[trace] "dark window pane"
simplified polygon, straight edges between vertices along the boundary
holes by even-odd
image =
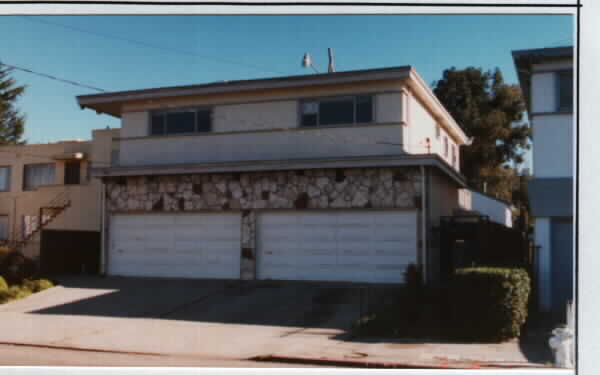
[[[45,185],[55,184],[55,164],[40,164],[36,165],[24,165],[23,190],[31,190],[35,189],[40,186]]]
[[[373,113],[372,96],[358,96],[356,99],[356,123],[370,123],[373,119]]]
[[[354,123],[354,102],[351,98],[343,100],[325,101],[319,103],[319,115],[320,125],[350,124]]]
[[[573,106],[573,72],[571,71],[559,72],[559,111],[565,111],[572,110]]]
[[[302,117],[301,125],[307,127],[313,127],[317,126],[317,115],[315,114],[303,114]]]
[[[10,177],[10,168],[8,167],[0,167],[0,191],[9,191],[10,185],[9,187]]]
[[[211,111],[209,110],[198,110],[197,113],[197,131],[200,132],[210,132],[212,127],[211,122]]]
[[[151,135],[164,135],[164,115],[162,114],[154,114],[153,116],[152,114],[151,125]]]
[[[78,161],[67,161],[65,164],[64,181],[65,185],[73,185],[80,184],[81,168],[81,162],[77,160]]]
[[[167,126],[166,133],[168,134],[193,133],[195,129],[195,113],[191,111],[184,112],[171,112],[166,115]]]

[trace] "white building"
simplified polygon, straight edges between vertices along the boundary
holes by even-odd
[[[411,66],[119,92],[77,97],[81,107],[121,118],[118,162],[111,167],[97,168],[92,172],[103,179],[106,192],[103,270],[110,275],[240,279],[274,279],[377,282],[401,283],[406,265],[417,264],[429,280],[439,277],[439,251],[431,239],[432,228],[439,225],[439,218],[461,207],[458,191],[466,185],[460,170],[460,146],[467,142],[466,135]]]
[[[567,301],[573,298],[573,188],[573,145],[574,141],[573,102],[573,47],[562,47],[513,51],[513,57],[526,103],[533,132],[533,174],[529,186],[530,203],[535,222],[536,267],[539,289],[539,305],[542,310],[563,313]]]

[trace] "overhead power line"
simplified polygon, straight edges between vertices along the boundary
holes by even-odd
[[[69,84],[76,86],[95,90],[101,92],[106,92],[106,90],[102,89],[92,86],[65,79],[59,78],[48,74],[36,72],[29,69],[16,66],[0,62],[0,66],[5,66],[9,68],[21,71],[40,76],[61,82]]]
[[[36,18],[25,16],[19,16],[29,21],[55,26],[79,32],[97,36],[105,38],[118,40],[129,43],[145,47],[189,56],[204,59],[211,60],[232,65],[242,66],[263,72],[274,73],[284,75],[288,73],[286,73],[251,64],[243,63],[236,61],[211,56],[201,55],[191,52],[168,47],[161,46],[142,41],[136,40],[115,35],[98,32],[67,25],[59,23]]]

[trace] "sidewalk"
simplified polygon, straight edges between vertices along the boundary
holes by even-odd
[[[331,337],[333,332],[315,329],[307,329],[288,336],[285,341],[280,343],[279,349],[265,355],[258,360],[267,360],[287,361],[291,363],[319,363],[332,365],[336,363],[341,366],[391,368],[459,368],[463,369],[486,368],[548,368],[547,364],[530,362],[522,352],[517,340],[498,344],[469,344],[432,342],[426,343],[404,340],[394,340],[390,339],[380,340],[375,338],[365,339],[354,339],[348,336]]]

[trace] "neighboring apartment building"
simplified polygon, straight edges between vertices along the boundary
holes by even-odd
[[[106,190],[105,243],[102,255],[103,270],[110,275],[241,279],[329,280],[402,283],[404,267],[412,263],[421,265],[428,280],[436,280],[439,273],[439,250],[431,233],[440,216],[447,216],[462,205],[458,190],[466,186],[460,171],[460,148],[468,138],[412,67],[391,68],[241,81],[87,95],[78,97],[79,106],[122,119],[117,165],[93,169],[93,175],[103,178]]]
[[[65,248],[81,246],[83,252],[89,238],[95,238],[81,234],[96,232],[96,237],[99,241],[101,184],[97,179],[91,179],[89,172],[91,168],[110,164],[112,139],[118,135],[118,129],[94,131],[93,141],[63,141],[55,143],[0,146],[0,242],[12,247],[16,247],[27,256],[38,259],[45,247],[49,251],[62,251],[62,249],[52,250],[53,246]],[[56,258],[60,258],[66,254],[60,253]],[[77,243],[78,239],[84,242]]]
[[[573,47],[558,47],[538,49],[514,51],[513,55],[520,83],[526,102],[533,133],[533,173],[529,188],[529,196],[532,213],[535,218],[535,238],[540,307],[544,310],[564,311],[566,301],[573,299],[573,253],[573,172],[574,168],[573,73]]]

